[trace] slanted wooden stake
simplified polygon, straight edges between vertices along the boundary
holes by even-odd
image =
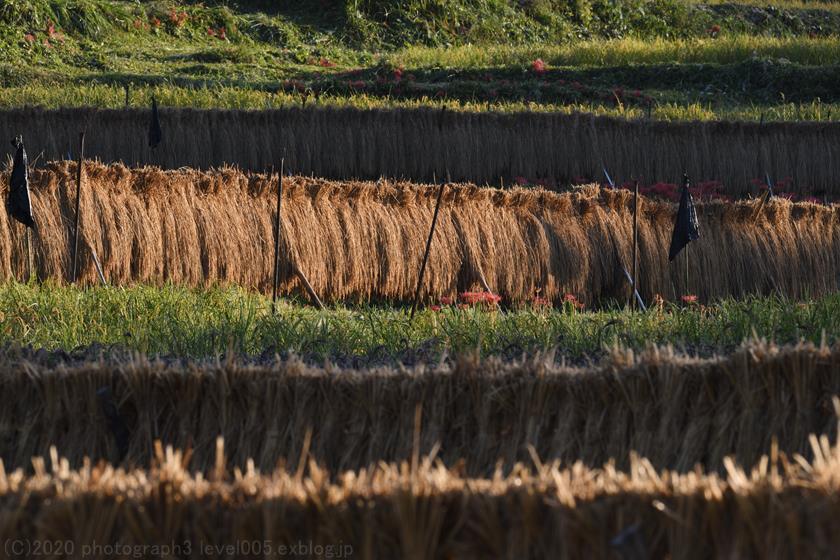
[[[633,292],[631,295],[631,304],[633,309],[637,308],[634,296],[638,290],[638,286],[637,282],[638,278],[638,260],[637,256],[638,250],[638,220],[639,198],[639,185],[638,181],[635,181],[634,186],[634,199],[633,222],[633,249],[632,256],[633,260],[632,267],[632,285]]]
[[[440,207],[446,183],[442,183],[440,187],[438,195],[428,238],[423,259],[420,270],[416,289],[409,320],[413,320],[414,315],[417,307],[421,288],[429,254],[432,240],[433,238]],[[447,182],[449,182],[449,173],[447,170]]]
[[[303,272],[299,268],[295,267],[295,272],[298,277],[309,295],[313,303],[319,310],[323,310],[324,308],[323,304],[317,295],[312,286]]]
[[[103,286],[107,286],[108,285],[104,275],[102,267],[95,250],[93,247],[90,247],[91,252],[98,276]]]
[[[278,178],[277,201],[275,223],[275,236],[274,257],[273,280],[272,311],[276,315],[276,304],[278,295],[279,281],[280,236],[281,218],[281,209],[282,191],[283,183],[282,183],[284,168],[284,159],[281,159],[280,173]]]
[[[82,186],[82,173],[84,162],[84,150],[85,132],[80,132],[80,145],[79,158],[77,170],[77,188],[75,206],[75,214],[74,243],[72,257],[72,284],[77,281],[78,248],[79,242],[80,214],[80,201]]]

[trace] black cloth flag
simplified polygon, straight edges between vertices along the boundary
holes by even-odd
[[[162,135],[157,104],[154,96],[152,99],[152,112],[148,135],[149,147],[153,149],[157,147],[162,142]]]
[[[21,135],[12,140],[12,145],[16,148],[10,184],[10,188],[6,204],[8,213],[16,220],[31,228],[35,228],[35,223],[32,211],[28,179],[28,160]]]
[[[684,182],[681,194],[679,206],[674,227],[669,254],[669,261],[673,261],[686,245],[700,237],[699,226],[697,216],[692,197],[689,190],[689,181],[687,176],[684,176]]]

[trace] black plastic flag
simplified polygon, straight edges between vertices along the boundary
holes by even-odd
[[[153,149],[157,147],[162,142],[162,135],[157,104],[154,96],[152,99],[152,112],[148,135],[149,147]]]
[[[673,232],[669,255],[669,261],[673,261],[686,245],[700,237],[699,226],[697,216],[692,197],[689,190],[689,179],[685,175],[680,201]]]
[[[28,179],[28,160],[21,135],[12,140],[12,145],[16,148],[10,184],[10,188],[6,204],[8,213],[16,220],[31,228],[35,228],[35,223],[32,211]]]

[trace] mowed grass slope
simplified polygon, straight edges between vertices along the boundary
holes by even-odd
[[[507,2],[461,0],[424,8],[416,2],[328,2],[316,10],[293,3],[268,4],[256,2],[202,5],[153,2],[43,0],[7,3],[0,17],[7,24],[0,34],[2,93],[0,105],[123,106],[129,85],[128,105],[145,106],[152,94],[169,106],[260,108],[302,103],[345,104],[362,107],[438,104],[470,110],[577,110],[636,117],[649,116],[665,119],[835,120],[838,114],[837,32],[840,27],[840,12],[829,5],[762,7],[734,4],[687,4],[675,1],[592,2],[532,1],[513,8]]]

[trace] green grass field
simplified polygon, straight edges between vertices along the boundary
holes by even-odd
[[[741,301],[723,301],[709,307],[692,304],[655,307],[644,313],[618,308],[578,311],[571,305],[561,309],[539,307],[499,310],[485,307],[422,309],[411,323],[407,309],[384,307],[334,307],[322,311],[291,301],[282,301],[275,316],[268,298],[234,288],[192,290],[173,286],[81,289],[48,285],[0,284],[0,344],[17,344],[52,350],[96,345],[153,354],[198,358],[232,353],[251,357],[295,354],[316,362],[328,360],[343,364],[436,362],[443,356],[475,352],[513,359],[539,351],[555,351],[557,359],[579,360],[596,359],[613,346],[642,349],[651,344],[672,344],[691,353],[703,355],[726,352],[749,338],[759,337],[781,343],[803,340],[832,343],[840,339],[840,295],[815,301],[795,302],[774,298],[751,298]]]

